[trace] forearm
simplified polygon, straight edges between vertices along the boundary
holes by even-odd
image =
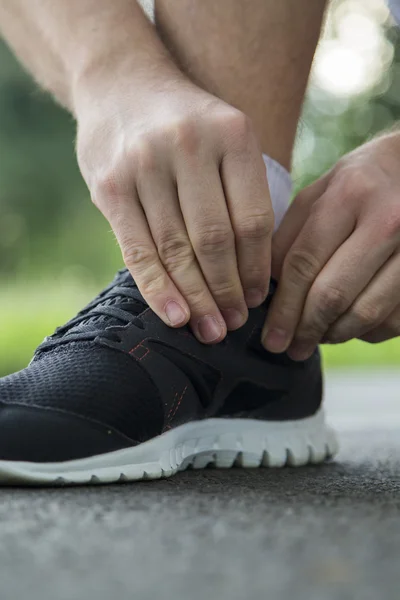
[[[17,55],[40,84],[54,95],[58,101],[75,114],[75,91],[85,79],[90,79],[94,73],[112,85],[119,72],[146,71],[162,63],[171,69],[175,68],[153,27],[135,0],[119,0],[115,2],[103,0],[30,0],[29,5],[23,0],[0,0],[0,29],[2,34]]]

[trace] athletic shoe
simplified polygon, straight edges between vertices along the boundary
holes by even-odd
[[[166,326],[147,305],[127,270],[122,270],[108,287],[72,320],[44,341],[27,368],[0,380],[0,482],[19,482],[35,484],[115,482],[166,477],[188,467],[201,468],[211,465],[222,468],[297,465],[322,462],[336,453],[335,435],[325,423],[321,406],[322,382],[319,353],[302,363],[292,361],[285,355],[274,355],[267,352],[260,343],[261,331],[272,292],[260,308],[250,310],[249,320],[241,329],[229,333],[224,341],[214,346],[204,345],[197,341],[188,327],[173,329]]]

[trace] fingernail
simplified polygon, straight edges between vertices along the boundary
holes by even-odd
[[[247,319],[247,315],[245,315],[238,310],[233,308],[221,310],[221,313],[229,330],[234,330],[239,328],[244,325]]]
[[[245,300],[248,307],[249,308],[254,308],[260,305],[263,301],[265,297],[265,294],[259,289],[255,288],[251,288],[249,289],[244,291]]]
[[[223,332],[223,328],[221,324],[211,315],[207,315],[198,320],[198,332],[203,341],[209,343],[215,341],[220,338]]]
[[[285,351],[288,341],[288,336],[287,332],[281,329],[277,328],[269,329],[263,337],[263,343],[266,348],[270,351],[276,353],[280,353]]]
[[[184,322],[187,316],[185,312],[181,306],[177,302],[173,301],[169,301],[165,307],[165,312],[167,317],[169,321],[172,326],[176,326]]]
[[[308,359],[314,352],[315,346],[310,346],[310,344],[298,342],[298,343],[294,342],[288,350],[289,357],[296,361],[304,361]]]

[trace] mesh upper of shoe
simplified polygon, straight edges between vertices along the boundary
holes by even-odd
[[[99,331],[105,333],[106,329],[113,326],[121,325],[121,318],[114,315],[107,314],[107,310],[115,308],[119,309],[120,313],[127,313],[123,316],[139,316],[148,306],[142,297],[131,275],[126,269],[121,269],[117,274],[112,283],[108,286],[91,302],[86,307],[80,311],[76,317],[58,329],[48,340],[52,339],[52,344],[56,345],[62,342],[67,342],[70,336],[78,337],[87,333],[93,333],[93,340]],[[38,352],[42,347],[47,345],[47,342],[38,347]],[[103,309],[105,308],[106,314],[99,314]],[[129,322],[124,320],[123,323]]]
[[[14,404],[63,411],[100,422],[117,430],[136,441],[142,441],[160,433],[163,426],[163,411],[158,391],[148,375],[134,359],[120,352],[100,346],[92,342],[78,342],[65,345],[41,354],[25,369],[0,380],[0,404]]]

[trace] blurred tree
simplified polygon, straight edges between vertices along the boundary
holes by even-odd
[[[312,83],[306,100],[300,125],[295,156],[295,182],[297,191],[307,185],[334,165],[341,156],[357,147],[378,134],[393,127],[400,118],[400,29],[388,21],[382,28],[385,38],[393,53],[391,64],[386,69],[384,61],[377,82],[363,93],[341,97]]]
[[[0,42],[0,272],[7,275],[23,272],[60,268],[68,262],[81,264],[96,271],[101,263],[98,258],[98,251],[102,252],[102,246],[106,246],[104,232],[108,229],[104,221],[87,200],[88,194],[77,165],[74,153],[74,124],[72,118],[52,100],[50,96],[39,90],[29,75],[25,73],[6,46]],[[93,232],[93,236],[88,236],[88,229]],[[98,239],[99,235],[103,240],[103,244]]]

